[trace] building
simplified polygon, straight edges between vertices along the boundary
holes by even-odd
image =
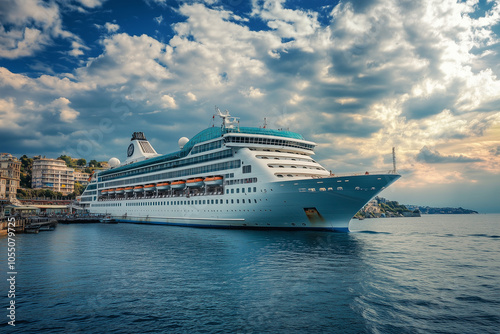
[[[87,185],[89,181],[90,175],[89,173],[85,173],[80,171],[76,171],[75,169],[74,176],[74,180],[75,184],[77,182],[83,185]]]
[[[21,162],[15,157],[8,153],[0,153],[0,198],[12,199],[16,199],[17,190],[20,185],[20,172]]]
[[[67,167],[65,161],[56,159],[41,158],[33,161],[32,174],[32,189],[48,189],[53,191],[60,192],[64,195],[74,192],[74,169]]]

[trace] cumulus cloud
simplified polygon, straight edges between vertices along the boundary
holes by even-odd
[[[55,38],[61,38],[69,41],[72,47],[67,53],[73,56],[79,56],[83,47],[83,43],[79,37],[62,27],[62,20],[59,6],[54,2],[47,3],[34,0],[18,1],[12,0],[0,1],[0,57],[11,59],[15,59],[21,57],[32,56],[52,43]]]
[[[416,156],[416,160],[419,161],[433,164],[436,163],[464,163],[479,162],[483,160],[478,159],[467,157],[461,154],[459,155],[443,155],[437,151],[433,150],[426,146],[424,146]]]

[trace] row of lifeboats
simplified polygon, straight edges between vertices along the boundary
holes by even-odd
[[[192,188],[198,188],[204,186],[215,186],[222,185],[223,181],[223,176],[213,176],[204,178],[202,177],[193,178],[186,180],[178,180],[170,182],[161,182],[154,184],[141,185],[124,187],[105,189],[101,191],[102,195],[116,195],[128,193],[134,193],[151,192],[156,190],[163,191],[173,189],[183,189],[187,187]]]

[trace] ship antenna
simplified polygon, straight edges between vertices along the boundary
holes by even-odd
[[[393,164],[393,173],[395,174],[397,173],[396,164],[396,160],[395,147],[392,148]]]
[[[264,122],[263,126],[264,130],[267,126],[267,118],[264,118]]]

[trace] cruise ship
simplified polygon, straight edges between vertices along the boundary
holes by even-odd
[[[142,132],[134,132],[127,150],[127,159],[121,164],[117,158],[110,159],[111,168],[93,174],[87,187],[80,198],[81,206],[90,213],[106,215],[118,222],[174,225],[198,227],[223,228],[349,231],[349,221],[366,203],[400,177],[394,170],[383,172],[366,172],[358,174],[334,175],[313,159],[315,143],[304,139],[302,135],[289,131],[269,129],[265,127],[240,127],[238,119],[216,108],[216,115],[222,119],[222,124],[205,129],[190,139],[184,137],[179,140],[179,151],[164,155],[158,154]]]

